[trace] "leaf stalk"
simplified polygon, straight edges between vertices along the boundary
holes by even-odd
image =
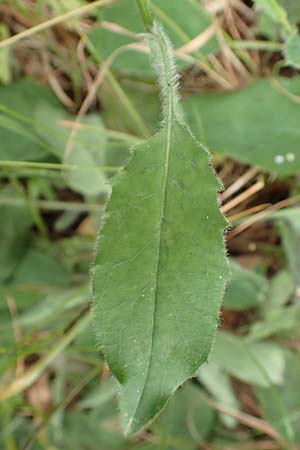
[[[149,4],[149,0],[136,0],[140,15],[144,24],[146,31],[151,32],[153,25],[153,19],[151,10]]]

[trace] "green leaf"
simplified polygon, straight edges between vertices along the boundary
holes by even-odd
[[[104,421],[100,421],[96,414],[76,412],[70,412],[66,417],[64,426],[64,430],[62,438],[62,444],[61,448],[65,450],[81,450],[84,448],[88,449],[107,450],[124,450],[128,449],[128,443],[116,428],[116,424],[113,423],[109,425]],[[116,413],[116,406],[113,411]]]
[[[232,278],[227,288],[223,303],[225,307],[231,310],[242,310],[254,307],[257,307],[263,303],[266,297],[268,286],[267,280],[262,276],[241,266],[233,261],[231,261]]]
[[[279,222],[279,226],[282,240],[285,250],[287,258],[290,271],[294,280],[295,285],[298,287],[300,286],[300,229],[300,216],[297,222],[288,220],[284,220]]]
[[[258,321],[254,322],[250,329],[250,332],[248,336],[250,341],[256,341],[269,338],[274,335],[278,336],[283,339],[290,339],[293,337],[297,338],[299,336],[300,314],[300,307],[299,303],[298,303],[287,306],[270,310],[264,321]]]
[[[268,314],[269,310],[283,306],[290,300],[294,291],[294,286],[293,279],[290,273],[286,270],[281,270],[271,279],[269,292],[268,295],[268,301],[266,302],[265,309],[266,314]]]
[[[88,195],[97,194],[101,192],[107,192],[106,178],[100,166],[105,164],[105,153],[107,140],[107,136],[105,128],[99,115],[94,114],[88,115],[82,118],[80,122],[83,125],[76,132],[71,142],[70,149],[65,157],[66,148],[70,134],[70,129],[62,126],[61,121],[65,120],[74,121],[74,117],[67,113],[61,108],[54,107],[50,104],[41,102],[36,111],[36,119],[51,129],[57,129],[57,133],[53,134],[46,128],[40,128],[38,131],[41,137],[52,146],[52,151],[55,156],[65,163],[78,166],[78,169],[66,170],[65,173],[66,179],[71,188],[77,191]]]
[[[283,247],[285,251],[287,261],[290,273],[292,276],[296,287],[300,286],[300,210],[299,206],[294,208],[289,208],[285,210],[281,211],[274,212],[268,219],[277,220],[277,222],[281,236]]]
[[[232,157],[237,160],[246,163],[254,164],[269,172],[273,172],[281,176],[286,176],[300,171],[300,136],[298,130],[300,118],[300,110],[299,105],[291,100],[272,85],[272,81],[268,79],[261,79],[249,84],[246,88],[230,93],[223,93],[203,94],[191,97],[185,102],[189,120],[195,133],[210,149]],[[299,96],[300,86],[299,76],[288,79],[280,78],[276,79],[284,88],[294,94]]]
[[[300,36],[296,30],[295,32],[289,35],[285,43],[283,51],[284,51],[285,60],[286,64],[295,68],[298,69],[300,68]]]
[[[300,379],[299,375],[300,371],[300,362],[298,354],[288,354],[286,368],[284,376],[284,382],[282,386],[276,389],[277,396],[274,399],[274,393],[272,387],[267,389],[257,388],[256,391],[260,405],[264,418],[278,430],[285,439],[295,442],[300,443],[299,412],[300,401],[299,397],[300,387]]]
[[[153,425],[152,430],[155,434],[159,436],[161,446],[158,448],[165,448],[168,450],[176,450],[180,444],[180,450],[195,450],[199,448],[199,441],[201,439],[207,439],[212,432],[216,417],[215,413],[201,398],[201,390],[195,384],[187,382],[182,388],[177,391],[162,414]],[[200,436],[197,442],[195,436]]]
[[[155,86],[149,85],[149,89],[143,89],[139,86],[128,86],[120,81],[120,83],[126,95],[144,121],[154,133],[159,125],[161,116],[158,91]],[[103,118],[107,127],[114,130],[127,132],[132,129],[132,122],[131,117],[124,113],[124,109],[120,107],[120,103],[119,99],[115,94],[113,90],[107,82],[101,90],[101,103],[103,106]],[[122,153],[126,154],[125,148]],[[126,160],[128,159],[128,155],[126,155]]]
[[[214,397],[220,405],[236,410],[240,409],[239,408],[239,404],[233,389],[230,378],[229,374],[215,361],[209,361],[208,364],[203,365],[198,371],[198,378],[206,388]],[[221,414],[220,417],[225,426],[229,428],[234,428],[237,424],[237,420],[234,418],[225,414]]]
[[[111,197],[107,207],[105,222],[101,230],[93,270],[93,310],[96,334],[109,366],[121,385],[121,418],[123,429],[126,433],[135,432],[145,425],[157,415],[177,388],[187,379],[193,376],[201,364],[206,361],[218,325],[220,304],[229,274],[224,248],[223,233],[226,223],[217,205],[216,196],[220,186],[209,165],[209,157],[206,150],[196,141],[182,121],[177,98],[177,78],[173,64],[169,41],[158,26],[149,40],[153,49],[153,58],[157,66],[163,101],[164,120],[161,130],[142,144],[136,147],[128,164],[115,180]]]
[[[69,283],[69,274],[51,253],[46,247],[44,249],[32,246],[27,252],[23,254],[23,257],[14,275],[14,279],[13,281],[14,285],[18,284],[36,286],[40,285],[59,286],[67,287]]]
[[[299,22],[300,18],[300,12],[298,0],[277,0],[279,5],[285,10],[288,16],[289,23],[296,24]]]
[[[291,25],[290,25],[287,17],[287,13],[283,7],[281,7],[277,0],[255,0],[255,3],[262,8],[265,13],[269,15],[269,16],[273,21],[278,23],[282,25],[287,32],[291,31]]]
[[[85,285],[72,289],[64,290],[42,297],[42,301],[37,302],[18,317],[18,325],[29,328],[40,327],[46,324],[45,322],[55,321],[57,324],[57,317],[61,318],[65,320],[66,314],[67,311],[86,303],[88,296],[88,287]]]
[[[0,200],[0,214],[1,218],[0,225],[0,245],[1,249],[0,264],[0,283],[7,282],[14,272],[27,246],[29,239],[29,235],[30,229],[33,223],[32,215],[26,202],[22,195],[15,191],[9,188],[7,188],[1,191]],[[17,198],[23,200],[24,204],[20,206],[6,205],[1,205],[1,197],[10,198]]]
[[[283,34],[282,31],[282,24],[272,19],[272,11],[270,16],[264,8],[256,12],[256,18],[255,25],[253,28],[257,36],[265,36],[274,41],[281,39]],[[285,11],[286,11],[288,22],[293,25],[297,25],[300,20],[300,11],[299,4],[298,0],[277,0],[278,5]]]
[[[279,384],[283,383],[284,357],[281,347],[275,344],[267,342],[249,343],[245,338],[228,333],[223,332],[219,332],[217,337],[216,344],[212,353],[210,361],[215,362],[225,369],[228,373],[244,382],[257,386],[267,387],[273,384]]]
[[[109,378],[101,383],[100,388],[98,386],[93,390],[86,395],[83,399],[78,402],[77,406],[77,410],[81,411],[85,409],[100,408],[104,410],[103,405],[115,398],[117,394],[117,384],[114,378]]]
[[[36,161],[40,161],[44,159],[48,156],[51,149],[40,137],[35,128],[34,122],[36,109],[40,103],[45,103],[57,108],[60,104],[50,89],[29,79],[24,79],[6,86],[0,87],[0,141],[5,145],[1,145],[0,154],[0,160],[15,160],[24,161],[29,160]],[[25,123],[19,119],[19,115],[30,121]]]

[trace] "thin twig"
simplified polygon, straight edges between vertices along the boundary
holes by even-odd
[[[252,168],[251,168],[247,171],[229,186],[221,195],[221,197],[222,201],[223,201],[234,194],[238,191],[255,176],[258,172],[258,168],[254,167]]]
[[[205,394],[201,392],[200,394],[203,401],[208,405],[217,411],[218,411],[236,419],[241,423],[245,425],[254,430],[258,430],[264,434],[272,438],[283,445],[287,448],[294,450],[296,450],[296,448],[293,444],[287,443],[283,440],[279,433],[273,427],[263,420],[242,412],[233,409],[220,404],[216,402],[211,399]]]
[[[253,225],[257,222],[263,219],[267,219],[274,211],[278,210],[290,205],[300,203],[300,195],[295,196],[272,205],[263,211],[256,214],[241,224],[239,225],[228,234],[228,240],[236,236],[244,231]]]
[[[223,206],[222,205],[221,210],[224,214],[238,205],[242,202],[255,194],[264,188],[265,184],[263,180],[260,180],[237,196],[228,202]]]

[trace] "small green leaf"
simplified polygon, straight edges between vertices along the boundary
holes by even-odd
[[[243,310],[249,308],[257,307],[263,303],[266,297],[268,286],[267,280],[262,276],[241,266],[233,261],[231,260],[232,278],[226,290],[226,293],[224,299],[224,306],[231,310]]]
[[[300,304],[296,303],[291,305],[270,310],[263,321],[258,321],[254,322],[250,329],[249,335],[249,340],[254,341],[258,341],[263,339],[267,339],[275,335],[283,339],[290,339],[295,336],[296,339],[299,335],[300,315]]]
[[[159,125],[161,117],[158,90],[154,85],[152,89],[143,89],[138,86],[128,86],[125,84],[121,84],[122,88],[126,95],[134,106],[143,120],[149,127],[154,133]],[[101,103],[103,106],[103,118],[107,127],[111,129],[126,132],[132,128],[132,120],[130,116],[124,113],[124,109],[120,107],[120,102],[117,96],[114,95],[114,91],[108,83],[106,83],[101,90]],[[123,153],[127,161],[128,157],[126,149],[123,149]]]
[[[107,207],[105,222],[101,230],[93,270],[93,310],[96,334],[109,366],[121,385],[121,418],[123,429],[127,434],[137,431],[157,415],[177,388],[187,379],[193,376],[201,364],[206,361],[214,338],[219,319],[219,308],[229,274],[224,248],[223,233],[226,223],[217,205],[216,196],[220,186],[209,165],[208,152],[196,141],[182,121],[177,98],[177,76],[174,68],[169,41],[157,25],[149,39],[153,52],[153,59],[156,63],[162,92],[164,121],[160,131],[136,148],[128,164],[115,180],[111,197]]]
[[[218,402],[221,405],[235,410],[239,410],[239,403],[235,394],[230,378],[229,374],[215,361],[209,361],[208,364],[203,365],[198,371],[197,377],[201,382],[211,394]],[[237,421],[235,418],[225,414],[221,414],[220,417],[221,421],[229,428],[233,428],[237,425]]]
[[[211,356],[211,361],[215,362],[225,369],[231,375],[247,383],[258,386],[267,387],[273,384],[281,384],[283,381],[283,375],[285,363],[282,348],[278,345],[268,342],[264,342],[250,343],[243,337],[224,332],[219,332],[217,338],[215,346]]]
[[[255,0],[255,3],[262,8],[265,13],[268,14],[271,19],[275,22],[279,23],[283,26],[286,31],[290,32],[292,28],[289,22],[287,17],[287,13],[283,7],[276,1],[278,0]]]
[[[169,450],[177,450],[179,441],[181,450],[195,450],[199,448],[199,441],[196,441],[196,436],[201,436],[202,440],[208,438],[211,434],[215,423],[216,415],[215,411],[208,406],[201,398],[201,389],[192,383],[188,382],[182,388],[177,391],[162,414],[153,425],[152,430],[159,437],[161,446],[158,448],[165,448]]]
[[[298,218],[298,221],[284,220],[280,221],[278,225],[280,230],[283,245],[285,250],[290,272],[294,280],[295,286],[300,287],[300,224],[300,218]]]
[[[290,273],[293,279],[296,288],[300,286],[300,207],[295,207],[293,208],[288,208],[284,210],[275,212],[267,219],[273,220],[277,220],[277,224],[280,232],[283,246],[285,252],[288,265]]]
[[[63,266],[50,252],[47,248],[35,248],[33,245],[23,256],[16,271],[15,272],[13,281],[14,285],[20,284],[18,285],[42,286],[42,285],[67,287],[69,283],[68,277],[68,273]]]
[[[0,201],[0,214],[1,218],[0,225],[0,244],[1,248],[0,263],[0,283],[8,282],[10,278],[15,272],[23,253],[28,245],[30,229],[33,224],[33,219],[29,207],[21,194],[13,189],[8,188],[1,190]],[[7,199],[10,198],[14,199],[17,198],[24,202],[21,206],[17,206],[6,204],[1,204],[1,199],[3,198]]]
[[[253,28],[257,36],[265,36],[274,41],[278,40],[282,38],[282,25],[278,21],[274,21],[271,17],[272,13],[268,14],[264,9],[260,9],[262,10],[256,12],[256,18],[255,25]],[[285,10],[287,14],[287,18],[290,24],[295,25],[300,22],[300,11],[299,4],[298,0],[277,0],[279,6]]]
[[[272,311],[274,309],[279,308],[284,305],[289,301],[293,294],[295,288],[292,276],[287,270],[281,270],[271,279],[270,283],[270,287],[268,295],[268,300],[265,306],[265,313],[268,314],[268,310]]]
[[[276,389],[276,398],[274,398],[274,387],[266,388],[268,389],[257,388],[256,392],[264,418],[278,430],[282,436],[284,438],[290,441],[300,443],[299,410],[300,374],[300,363],[299,356],[296,354],[288,353],[285,374],[285,381],[281,387]]]
[[[52,146],[52,153],[64,163],[70,164],[78,167],[78,169],[66,170],[65,175],[67,181],[71,188],[84,194],[90,195],[97,194],[101,192],[107,192],[108,187],[106,183],[105,175],[99,166],[104,165],[107,136],[105,128],[99,116],[94,114],[88,115],[83,117],[80,122],[82,125],[76,132],[74,137],[71,141],[70,149],[66,153],[66,148],[70,134],[70,129],[62,126],[61,121],[66,120],[73,121],[74,117],[67,113],[61,108],[54,107],[50,104],[41,102],[36,111],[36,116],[37,120],[52,129],[57,129],[57,133],[53,134],[46,128],[40,128],[38,131],[42,138]]]
[[[293,24],[297,24],[299,22],[300,18],[300,13],[299,4],[298,0],[277,0],[279,5],[287,12],[289,22]]]
[[[295,68],[298,69],[300,68],[300,36],[297,32],[293,32],[295,33],[290,34],[287,39],[285,43],[283,51],[284,51],[285,60],[286,64]]]
[[[29,79],[24,78],[7,86],[0,87],[0,140],[3,144],[0,150],[0,160],[36,161],[40,161],[44,159],[48,156],[51,149],[38,135],[34,125],[35,112],[38,105],[42,102],[57,108],[60,104],[51,90],[51,89]],[[20,115],[29,121],[24,122],[18,119]]]

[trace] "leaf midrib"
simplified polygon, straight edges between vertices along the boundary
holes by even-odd
[[[148,360],[148,365],[142,390],[134,412],[128,425],[129,430],[143,398],[147,384],[153,356],[153,347],[155,332],[156,314],[157,306],[158,276],[160,269],[161,246],[162,240],[163,219],[165,211],[167,190],[167,185],[169,170],[169,163],[171,143],[171,137],[174,111],[173,98],[173,85],[172,80],[168,80],[168,92],[167,109],[165,126],[166,130],[166,137],[165,146],[166,148],[165,155],[164,174],[162,188],[162,193],[163,191],[161,206],[159,220],[159,224],[158,247],[156,263],[154,292],[155,294],[154,299],[151,337],[150,354]],[[167,68],[165,73],[168,73]]]

